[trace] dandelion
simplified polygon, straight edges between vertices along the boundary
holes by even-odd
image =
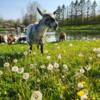
[[[22,74],[24,72],[24,68],[19,68],[18,71],[19,74]]]
[[[69,46],[72,47],[74,45],[70,43]]]
[[[100,48],[94,48],[93,51],[97,53],[100,53]]]
[[[31,97],[31,99],[29,100],[42,100],[42,93],[39,91],[33,91]]]
[[[23,79],[28,80],[29,78],[29,73],[23,73]]]
[[[62,58],[60,53],[58,56],[58,59],[61,59]]]
[[[13,62],[16,63],[19,61],[16,59],[14,59]]]
[[[94,58],[92,57],[87,58],[90,60],[91,60]]]
[[[50,60],[51,56],[47,56],[47,59]]]
[[[93,52],[96,52],[96,48],[95,49],[94,47]]]
[[[13,66],[12,68],[12,72],[18,72],[18,70],[19,70],[17,66]]]
[[[81,75],[82,74],[86,73],[85,72],[85,71],[82,67],[80,70]]]
[[[81,96],[85,95],[84,91],[81,90],[77,92],[77,95],[81,97]]]
[[[57,46],[57,49],[60,49],[60,46]]]
[[[45,50],[44,53],[47,54],[48,52],[48,50]]]
[[[68,66],[65,64],[63,64],[64,71],[65,70],[69,71],[68,70]]]
[[[51,64],[49,64],[47,68],[48,71],[52,71],[53,69],[53,65]]]
[[[87,71],[91,70],[91,66],[89,65],[90,66],[86,66],[85,68]]]
[[[36,55],[36,52],[34,52],[33,55]]]
[[[81,82],[80,83],[79,82],[77,86],[79,87],[77,88],[83,88],[84,86],[82,82]]]
[[[28,54],[27,50],[26,52],[25,50],[24,55],[27,56]]]
[[[80,97],[81,99],[82,100],[88,100],[88,96],[86,95],[84,95]]]
[[[55,70],[56,69],[59,68],[59,64],[55,62],[54,65]]]
[[[77,56],[82,57],[83,57],[85,56],[81,53]]]
[[[100,54],[97,54],[97,57],[100,58]]]
[[[47,67],[45,65],[41,65],[40,67],[41,69],[45,69]]]
[[[3,71],[0,70],[0,76],[3,75]]]
[[[4,62],[4,67],[9,67],[10,65],[7,61],[5,64]]]

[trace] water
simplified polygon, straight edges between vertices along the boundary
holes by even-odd
[[[100,36],[94,36],[96,35],[92,36],[91,35],[85,36],[72,36],[68,35],[67,37],[66,35],[66,40],[100,40]],[[55,32],[47,32],[46,35],[46,40],[49,42],[54,42],[59,40],[59,36],[55,34],[57,33]]]

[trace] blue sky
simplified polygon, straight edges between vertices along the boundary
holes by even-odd
[[[48,12],[53,12],[57,7],[59,5],[65,4],[66,6],[70,4],[71,0],[0,0],[0,17],[3,17],[5,19],[14,19],[21,18],[23,14],[25,9],[29,3],[29,2],[36,1],[44,8],[47,9]],[[100,0],[96,0],[97,1],[100,5]],[[76,0],[72,0],[74,1]],[[92,1],[94,0],[90,0]]]

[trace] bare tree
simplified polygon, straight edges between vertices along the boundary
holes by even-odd
[[[23,22],[25,25],[36,22],[37,21],[38,21],[39,16],[38,18],[37,7],[41,8],[40,7],[40,6],[37,2],[33,1],[34,2],[29,3],[26,9],[26,11],[23,17]]]

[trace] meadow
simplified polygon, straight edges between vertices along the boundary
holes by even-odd
[[[89,40],[83,41],[85,40],[67,40],[67,41],[51,43],[46,43],[44,49],[44,54],[42,55],[38,49],[37,50],[36,45],[33,45],[33,49],[32,53],[29,53],[27,44],[16,44],[10,45],[4,44],[0,44],[0,100],[100,100],[100,40],[89,41]]]

